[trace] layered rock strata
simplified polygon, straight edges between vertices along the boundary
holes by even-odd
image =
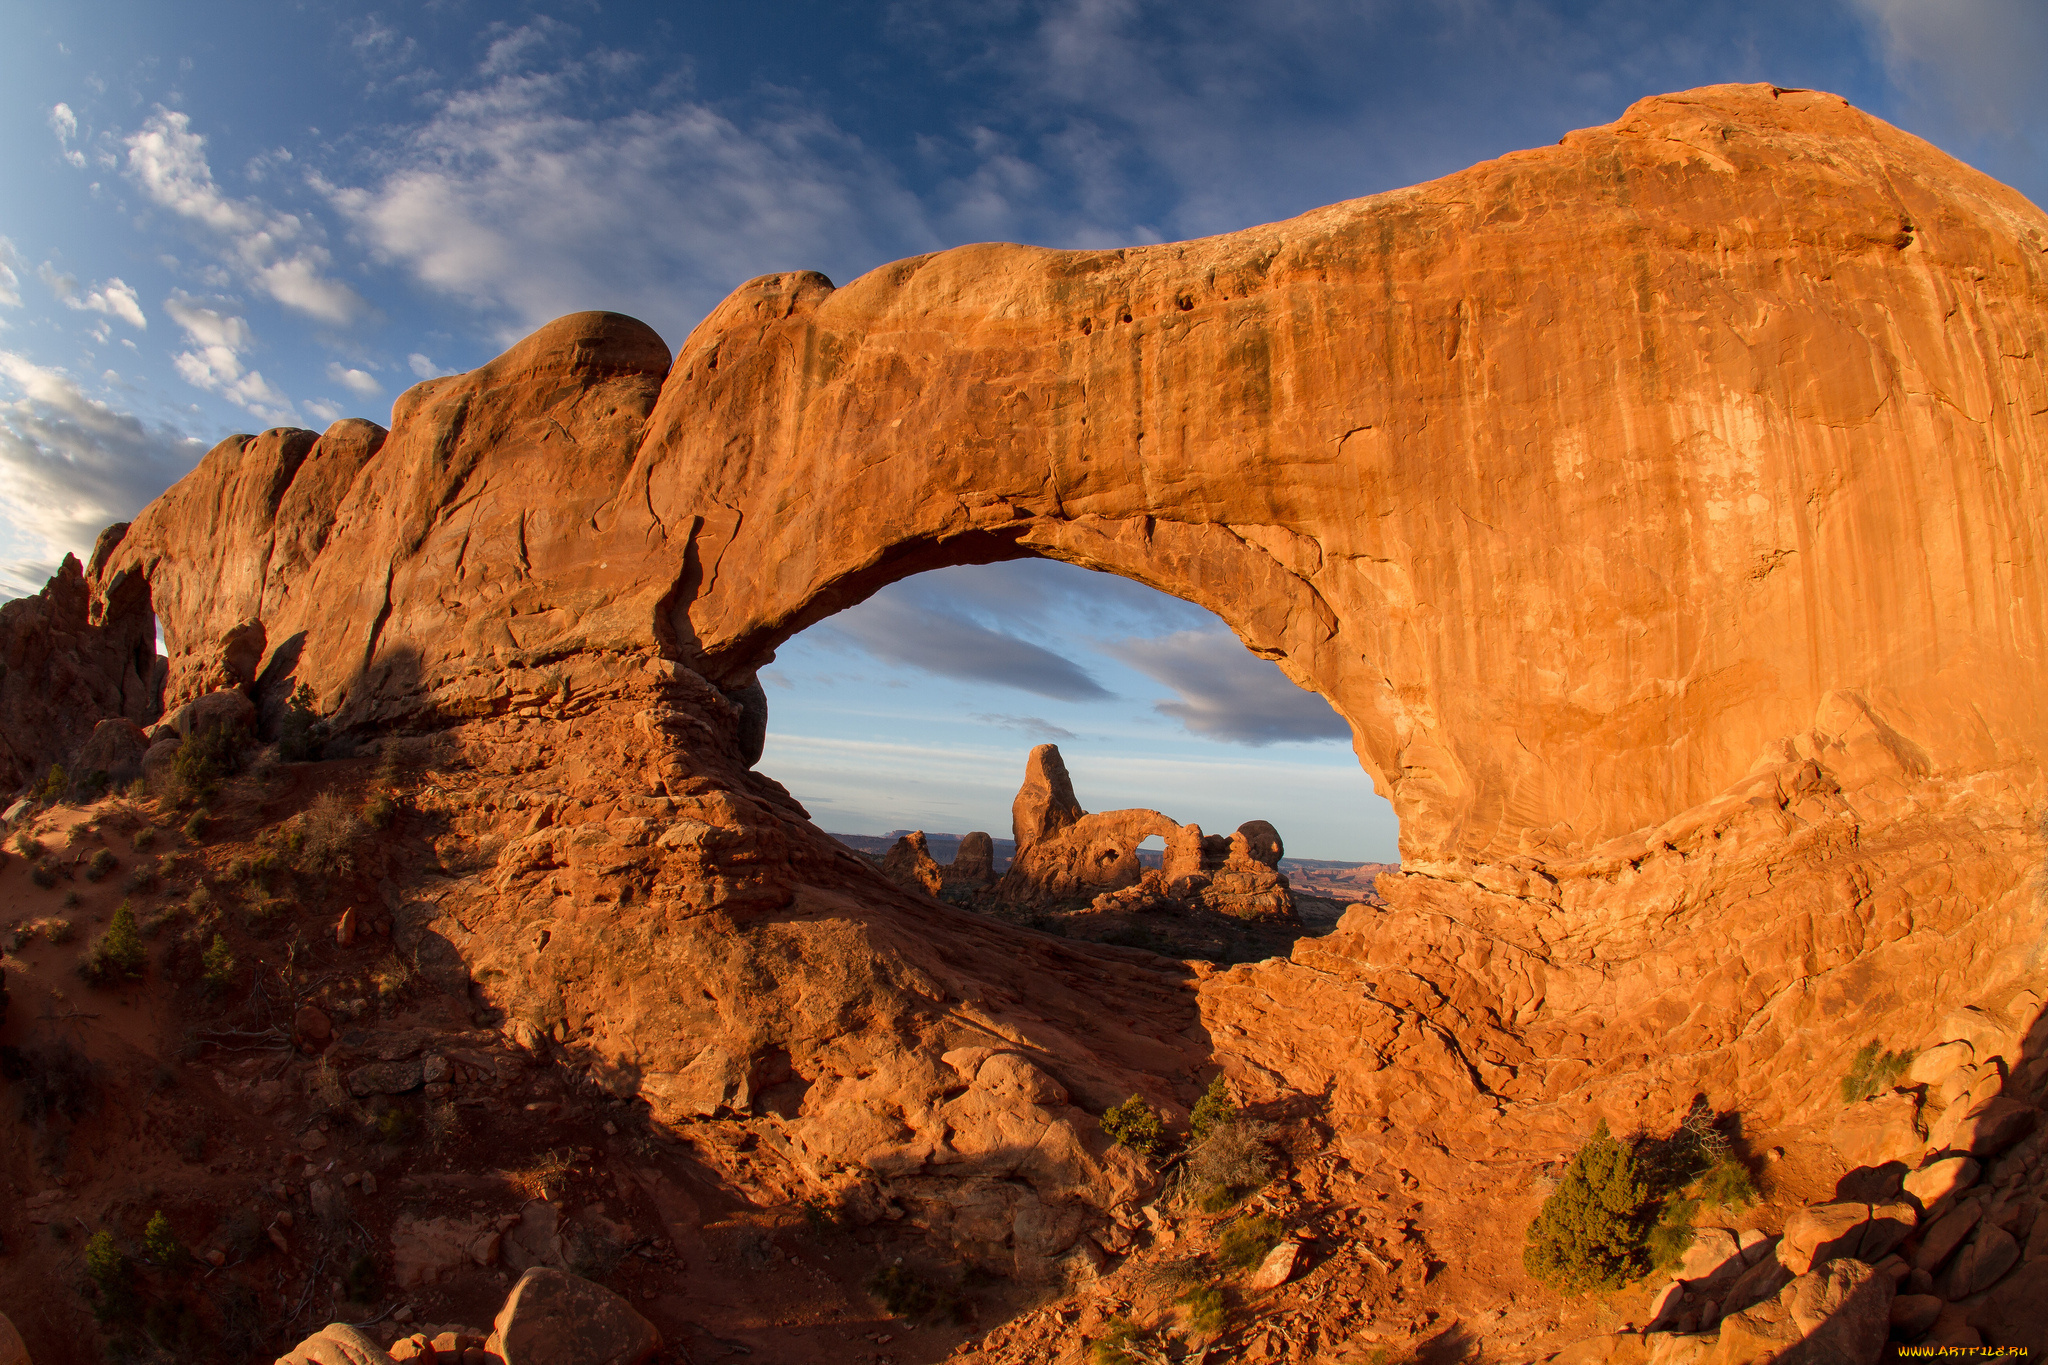
[[[1081,1254],[1088,1220],[1131,1214],[1148,1176],[1096,1133],[1090,1111],[1141,1092],[1176,1119],[1218,1065],[1255,1098],[1313,1097],[1348,1160],[1428,1164],[1459,1199],[1489,1199],[1501,1165],[1555,1158],[1604,1115],[1620,1130],[1673,1120],[1697,1094],[1761,1123],[1820,1120],[1852,1051],[1873,1036],[1917,1042],[1956,1006],[2009,995],[2039,934],[2048,532],[2048,220],[2022,197],[1829,95],[1744,85],[1643,100],[1616,122],[1431,183],[1206,241],[1096,253],[981,245],[889,265],[838,289],[814,273],[769,276],[736,290],[679,349],[610,313],[562,318],[478,370],[409,389],[384,433],[365,424],[231,439],[96,557],[68,735],[160,701],[129,696],[126,631],[144,586],[165,631],[173,706],[214,687],[260,624],[266,645],[250,688],[267,710],[303,682],[338,731],[408,743],[440,766],[455,874],[429,896],[394,887],[399,934],[444,945],[486,1001],[667,1121],[742,1124],[757,1137],[730,1175],[767,1195],[834,1187],[848,1200],[908,1209],[968,1259],[1022,1269]],[[756,762],[767,714],[755,673],[790,634],[922,568],[1039,555],[1125,575],[1204,605],[1350,721],[1358,756],[1402,818],[1404,868],[1328,936],[1230,972],[1041,939],[912,898],[823,836]],[[1072,798],[1049,785],[1033,831],[1063,820]]]

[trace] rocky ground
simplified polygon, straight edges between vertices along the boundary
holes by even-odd
[[[1659,1281],[1593,1300],[1559,1299],[1521,1271],[1520,1234],[1555,1181],[1555,1167],[1509,1165],[1483,1200],[1439,1182],[1436,1168],[1362,1160],[1339,1144],[1321,1107],[1297,1099],[1248,1106],[1267,1134],[1271,1178],[1226,1207],[1205,1211],[1179,1158],[1162,1152],[1135,1198],[1091,1230],[1059,1279],[991,1274],[952,1252],[912,1203],[776,1195],[753,1163],[775,1123],[727,1111],[656,1123],[646,1102],[614,1095],[531,1022],[507,1017],[407,927],[405,888],[458,884],[466,874],[449,774],[407,763],[395,743],[383,757],[288,765],[263,756],[213,798],[203,819],[166,801],[122,797],[24,810],[0,883],[8,987],[9,1098],[23,1121],[3,1176],[16,1197],[0,1217],[0,1296],[43,1362],[100,1359],[102,1340],[134,1358],[258,1360],[327,1321],[358,1322],[387,1343],[420,1331],[484,1331],[513,1276],[530,1265],[561,1265],[615,1288],[660,1328],[676,1360],[1012,1361],[1067,1360],[1120,1333],[1169,1359],[1207,1344],[1233,1359],[1319,1361],[1606,1358],[1653,1349],[1676,1326],[1702,1331],[1699,1288],[1682,1323]],[[1741,1137],[1765,1202],[1701,1216],[1738,1244],[1761,1245],[1833,1194],[1852,1156],[1919,1156],[1930,1120],[1993,1095],[2021,1054],[1984,1038],[1933,1054],[1957,1064],[1844,1116],[1833,1135],[1790,1129]],[[1969,1205],[2037,1252],[2027,1173],[2043,1143],[2035,1138],[1984,1177],[1992,1195]],[[105,1227],[133,1252],[137,1311],[96,1325],[85,1244]],[[140,979],[94,988],[76,970],[125,903],[150,948]],[[161,1210],[189,1257],[158,1265],[138,1248],[144,1222]],[[207,951],[218,935],[233,961],[209,981]],[[1331,928],[1314,900],[1302,945]],[[1901,1165],[1865,1203],[1899,1197]],[[1276,1283],[1266,1255],[1274,1245],[1293,1258]],[[1719,1266],[1701,1268],[1700,1285],[1727,1284]]]

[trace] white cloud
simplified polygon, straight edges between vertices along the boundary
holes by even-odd
[[[1900,85],[1944,103],[1971,133],[2026,137],[2036,131],[2048,109],[2048,87],[2043,84],[2043,64],[2048,61],[2048,9],[2035,0],[1849,0],[1878,37],[1890,74]]]
[[[83,153],[70,147],[70,143],[78,134],[78,122],[74,113],[66,103],[60,102],[53,106],[47,121],[62,147],[65,161],[77,168],[83,168],[86,163]]]
[[[414,374],[421,380],[431,379],[445,376],[457,372],[441,366],[422,353],[414,352],[409,355],[408,364]]]
[[[222,347],[237,353],[251,345],[252,334],[245,320],[238,316],[226,315],[216,310],[197,306],[195,302],[187,297],[175,295],[165,301],[165,308],[192,340],[205,346]]]
[[[602,62],[564,62],[550,70],[525,70],[560,34],[559,26],[532,25],[494,43],[481,86],[444,95],[426,123],[411,132],[369,184],[319,184],[381,259],[398,263],[429,287],[507,317],[511,334],[570,311],[608,307],[640,316],[675,341],[733,287],[763,272],[813,267],[842,280],[884,260],[941,245],[892,168],[827,118],[788,103],[744,122],[687,99],[616,114],[595,114]]]
[[[1179,722],[1192,734],[1231,743],[1258,746],[1279,742],[1305,742],[1350,738],[1350,728],[1322,696],[1298,688],[1271,662],[1251,654],[1228,632],[1191,630],[1151,639],[1131,639],[1103,644],[1104,651],[1177,691],[1180,700],[1155,703],[1155,710]]]
[[[331,424],[341,419],[345,410],[339,405],[330,401],[317,399],[303,400],[302,406],[318,418]]]
[[[201,306],[189,298],[175,295],[165,301],[165,307],[195,347],[171,357],[179,376],[194,387],[219,394],[254,415],[277,424],[297,420],[292,401],[268,382],[258,371],[245,368],[241,356],[253,343],[253,334],[244,318]]]
[[[67,305],[73,309],[98,312],[125,322],[139,329],[147,329],[147,320],[140,306],[136,291],[115,276],[94,287],[81,298],[75,296],[74,292],[66,291],[62,295]],[[70,276],[60,277],[68,284],[73,283]]]
[[[337,362],[329,362],[326,372],[330,380],[341,384],[360,397],[374,398],[383,392],[383,386],[374,376],[361,369],[346,368]]]
[[[366,311],[367,305],[351,288],[324,274],[332,256],[317,240],[317,228],[294,215],[275,211],[256,198],[230,199],[215,183],[205,152],[205,139],[191,130],[188,115],[159,108],[126,142],[130,175],[150,200],[225,239],[224,262],[276,301],[321,321],[343,325]]]
[[[0,305],[15,307],[23,306],[19,290],[20,279],[17,270],[23,263],[10,239],[0,235]]]
[[[64,552],[87,556],[100,529],[130,516],[191,467],[205,449],[204,443],[166,426],[152,425],[87,395],[66,371],[36,365],[17,354],[0,351],[0,387],[17,396],[0,404],[0,504],[12,524],[14,563],[0,564],[0,585],[36,587]]]

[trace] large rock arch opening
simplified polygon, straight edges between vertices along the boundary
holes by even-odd
[[[1453,1199],[1496,1199],[1498,1174],[1566,1153],[1595,1121],[1667,1126],[1693,1102],[1823,1134],[1841,1110],[1835,1082],[1860,1044],[1935,1044],[1954,1006],[1982,1004],[2013,1028],[2048,910],[2039,890],[2048,624],[2048,220],[2022,197],[1828,95],[1746,85],[1643,100],[1616,122],[1428,184],[1205,241],[1097,253],[980,245],[886,266],[843,287],[797,272],[742,286],[671,354],[647,327],[610,313],[561,318],[477,370],[415,386],[382,428],[233,438],[96,557],[95,590],[145,579],[171,648],[170,703],[253,621],[267,642],[258,687],[307,684],[336,726],[431,748],[448,823],[474,860],[395,914],[401,933],[436,937],[489,1003],[666,1122],[785,1123],[745,1177],[783,1195],[841,1179],[915,1192],[936,1218],[961,1205],[942,1119],[962,1076],[1005,1049],[977,1113],[1042,1096],[1061,1137],[1002,1216],[1032,1219],[1036,1263],[1073,1252],[1087,1217],[1134,1206],[1147,1176],[1106,1150],[1090,1116],[1136,1090],[1178,1114],[1211,1064],[1266,1101],[1307,1105],[1356,1168],[1428,1172]],[[830,849],[787,793],[757,772],[760,666],[790,633],[918,569],[1028,555],[1117,572],[1201,604],[1338,709],[1402,820],[1404,865],[1387,904],[1284,961],[1180,973],[964,925]],[[795,1118],[757,1108],[787,1067],[806,1084]]]

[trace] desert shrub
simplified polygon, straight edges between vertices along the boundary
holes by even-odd
[[[1859,1049],[1852,1060],[1851,1067],[1840,1083],[1843,1103],[1853,1103],[1869,1098],[1894,1085],[1906,1070],[1914,1055],[1911,1051],[1894,1052],[1882,1050],[1878,1040],[1872,1040]]]
[[[46,858],[34,866],[30,874],[32,882],[41,889],[53,889],[58,879],[58,874],[55,864]]]
[[[362,837],[362,825],[357,815],[349,810],[337,794],[328,791],[316,798],[301,816],[296,833],[303,837],[298,851],[298,863],[303,870],[331,875],[343,875],[353,867],[355,847]]]
[[[105,795],[111,784],[111,775],[104,769],[96,769],[87,773],[77,784],[79,793],[87,802],[96,802]]]
[[[237,961],[228,943],[220,934],[215,933],[202,959],[203,975],[202,980],[209,993],[217,994],[230,988],[234,983],[237,967]]]
[[[1276,1218],[1262,1214],[1237,1218],[1225,1229],[1218,1242],[1217,1259],[1219,1264],[1229,1270],[1248,1270],[1257,1267],[1282,1239],[1282,1226]]]
[[[282,926],[284,913],[289,907],[288,902],[277,899],[266,899],[248,904],[243,910],[244,926],[251,933],[260,937],[267,937],[274,933]]]
[[[1104,1323],[1102,1336],[1093,1341],[1090,1351],[1090,1365],[1145,1365],[1145,1357],[1138,1354],[1134,1348],[1139,1346],[1143,1335],[1138,1327],[1127,1319],[1113,1316]]]
[[[216,724],[185,738],[174,756],[172,768],[178,799],[205,802],[211,798],[223,780],[239,769],[247,738],[245,732],[238,727]]]
[[[65,892],[61,902],[62,906],[67,909],[74,909],[81,904],[81,897],[75,889],[70,889]]]
[[[131,895],[145,892],[157,881],[154,872],[147,867],[137,866],[132,868],[122,884],[125,892]]]
[[[1105,1111],[1099,1122],[1102,1131],[1116,1143],[1145,1158],[1151,1158],[1162,1150],[1166,1141],[1166,1132],[1162,1118],[1141,1096],[1133,1095],[1124,1102]]]
[[[381,831],[387,827],[396,814],[397,804],[392,794],[386,791],[378,791],[366,801],[362,809],[362,819],[371,829]]]
[[[33,795],[36,800],[46,803],[54,803],[64,796],[70,785],[70,779],[61,764],[53,764],[49,771],[33,790]]]
[[[42,921],[45,940],[54,945],[60,945],[70,942],[75,936],[75,925],[70,919],[52,918]]]
[[[157,1265],[168,1268],[181,1264],[185,1258],[185,1249],[176,1236],[168,1218],[161,1210],[156,1210],[146,1226],[143,1238],[143,1249],[146,1256]]]
[[[118,865],[116,858],[111,850],[103,847],[95,852],[87,863],[86,874],[88,880],[96,883],[101,880]]]
[[[531,1199],[551,1199],[567,1188],[569,1175],[572,1168],[568,1153],[550,1150],[541,1154],[534,1164],[505,1173],[509,1182]]]
[[[34,861],[42,858],[45,852],[45,846],[26,829],[25,829],[17,832],[14,842],[16,850],[24,859]]]
[[[626,1250],[625,1244],[599,1229],[578,1223],[565,1239],[564,1256],[569,1270],[585,1279],[600,1283],[606,1281],[616,1269]]]
[[[1272,1131],[1271,1126],[1235,1117],[1210,1127],[1205,1140],[1189,1151],[1186,1168],[1194,1199],[1205,1212],[1220,1213],[1258,1189],[1270,1180],[1272,1164],[1268,1144]]]
[[[89,1239],[86,1249],[87,1274],[95,1292],[95,1314],[103,1321],[126,1316],[132,1310],[131,1267],[127,1257],[120,1249],[111,1232],[103,1227]]]
[[[394,1105],[377,1115],[376,1128],[380,1141],[396,1146],[411,1142],[418,1135],[418,1123],[411,1111],[401,1106]]]
[[[1227,1312],[1224,1296],[1220,1286],[1206,1285],[1188,1290],[1178,1300],[1190,1330],[1203,1337],[1215,1337],[1222,1333],[1227,1324]]]
[[[1528,1230],[1523,1263],[1532,1276],[1568,1295],[1618,1288],[1648,1269],[1647,1237],[1652,1196],[1630,1145],[1612,1137],[1603,1120],[1590,1140],[1575,1154],[1559,1186],[1548,1197]]]
[[[196,843],[202,839],[212,816],[210,810],[202,807],[193,812],[182,827],[182,833],[187,840]]]
[[[1663,1271],[1676,1267],[1692,1244],[1695,1235],[1692,1221],[1699,1208],[1698,1200],[1673,1197],[1662,1202],[1656,1221],[1645,1238],[1645,1251],[1652,1270]]]
[[[1762,1197],[1751,1172],[1739,1159],[1730,1154],[1717,1161],[1699,1181],[1697,1186],[1701,1202],[1724,1208],[1737,1208],[1755,1204]]]
[[[867,1281],[865,1287],[870,1296],[891,1315],[909,1320],[921,1318],[954,1306],[954,1295],[927,1282],[899,1263],[880,1267]]]
[[[279,729],[279,757],[290,762],[309,761],[320,757],[324,727],[315,709],[315,696],[310,686],[302,682],[288,698]]]
[[[1217,1126],[1236,1121],[1240,1112],[1233,1099],[1224,1078],[1220,1074],[1212,1080],[1203,1096],[1197,1101],[1190,1114],[1190,1141],[1194,1144],[1201,1144]]]
[[[124,901],[117,909],[107,930],[86,953],[77,966],[80,975],[93,985],[104,986],[141,978],[148,964],[148,953],[128,902]]]
[[[157,827],[153,825],[145,825],[136,831],[132,839],[133,848],[138,852],[145,852],[154,845],[159,834]]]

